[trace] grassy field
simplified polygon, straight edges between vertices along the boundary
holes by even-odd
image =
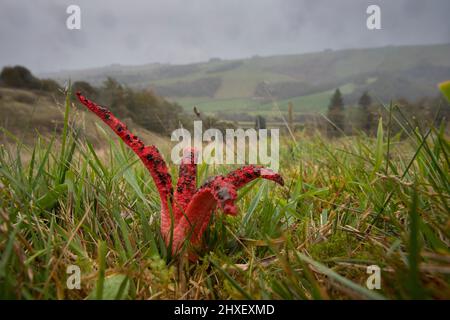
[[[61,100],[64,101],[64,95],[61,93],[57,95],[38,91],[2,87],[0,90],[0,111],[2,115],[0,119],[0,143],[11,142],[22,143],[30,145],[34,144],[37,136],[48,137],[54,134],[61,134],[64,126],[64,117],[65,107]],[[71,112],[71,118],[76,122],[78,130],[97,148],[101,148],[105,141],[99,133],[97,117],[92,114],[84,112],[84,109],[78,108],[73,108]],[[151,141],[164,146],[165,139],[156,134],[137,125],[130,119],[126,119],[128,126],[132,129],[144,139]],[[58,147],[62,140],[55,136],[55,143]]]
[[[357,97],[351,95],[354,89],[359,95],[365,90],[369,90],[373,96],[387,102],[394,98],[409,97],[413,99],[423,96],[430,96],[438,94],[435,84],[447,79],[450,68],[450,44],[439,45],[407,46],[390,46],[378,48],[354,49],[333,51],[329,50],[312,53],[249,58],[233,60],[214,60],[186,65],[153,64],[141,66],[127,66],[115,65],[96,69],[64,71],[43,75],[58,80],[62,85],[67,79],[87,81],[96,86],[101,86],[106,77],[112,77],[124,85],[139,89],[162,86],[174,89],[181,84],[191,84],[198,80],[212,78],[220,81],[220,85],[208,95],[200,94],[197,86],[192,86],[181,95],[172,90],[170,94],[159,93],[183,106],[187,110],[191,110],[194,104],[198,104],[206,114],[221,111],[259,112],[261,98],[270,99],[264,92],[255,92],[259,85],[266,83],[268,88],[275,88],[280,84],[290,84],[292,92],[276,97],[281,105],[286,105],[288,101],[293,100],[295,112],[322,112],[329,102],[326,98],[333,89],[352,86],[352,90],[343,94],[348,96],[347,103],[355,104]],[[263,114],[267,114],[266,110],[271,108],[270,104],[262,107]]]
[[[333,89],[316,93],[268,103],[263,102],[252,99],[235,98],[227,99],[203,98],[195,98],[191,97],[172,99],[171,100],[183,106],[186,111],[190,112],[195,105],[203,112],[207,114],[214,114],[221,111],[234,112],[243,112],[252,115],[262,115],[268,117],[275,116],[279,116],[279,112],[274,103],[275,103],[282,112],[287,112],[289,103],[292,102],[294,115],[309,113],[321,113],[325,114],[331,98],[335,90]],[[355,87],[354,83],[348,83],[339,88],[343,95],[353,93]]]
[[[43,299],[241,299],[450,299],[450,214],[449,171],[450,144],[442,128],[416,128],[408,122],[404,129],[404,139],[390,134],[389,126],[401,113],[380,122],[377,137],[355,136],[330,140],[318,134],[312,135],[296,132],[296,139],[282,138],[280,171],[286,182],[284,188],[259,180],[240,190],[238,205],[240,212],[237,217],[225,216],[217,210],[205,235],[203,254],[197,263],[169,257],[159,230],[159,199],[150,175],[136,157],[103,126],[95,126],[104,143],[102,150],[93,147],[91,138],[83,135],[80,112],[67,103],[62,110],[62,129],[48,137],[39,137],[31,145],[6,143],[0,146],[0,298]],[[367,269],[371,264],[381,267],[381,290],[366,289]],[[81,288],[71,290],[67,288],[68,268],[71,264],[81,268]],[[229,171],[229,167],[200,165],[198,175],[200,184],[209,176]],[[177,167],[170,165],[173,177],[177,175]],[[158,140],[158,146],[168,146],[163,140]],[[155,141],[144,139],[149,144]]]

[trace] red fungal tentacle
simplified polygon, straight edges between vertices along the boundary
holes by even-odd
[[[237,195],[237,189],[259,177],[271,180],[283,185],[284,183],[280,175],[268,169],[258,166],[250,165],[234,171],[226,176],[218,176],[209,178],[198,190],[192,198],[186,209],[186,214],[180,220],[174,232],[174,239],[172,248],[173,252],[178,251],[187,237],[190,236],[190,243],[197,246],[201,241],[202,236],[209,222],[212,212],[218,204],[223,211],[228,214],[236,215],[237,209],[235,202]]]
[[[178,180],[174,195],[175,200],[174,207],[174,218],[175,222],[179,221],[179,220],[184,214],[188,204],[197,190],[196,182],[197,168],[196,162],[197,156],[197,151],[193,148],[189,148],[183,151],[183,157],[181,161]]]
[[[234,215],[238,212],[234,202],[237,197],[236,188],[222,176],[218,176],[211,179],[198,190],[192,198],[187,207],[185,215],[182,216],[174,231],[172,251],[177,252],[181,247],[186,238],[190,236],[189,240],[192,245],[198,245],[201,241],[204,232],[210,220],[212,212],[218,204],[222,210],[226,213]]]
[[[92,102],[78,92],[77,96],[81,103],[103,120],[141,159],[155,181],[161,200],[161,231],[167,245],[170,241],[170,232],[172,224],[169,207],[169,202],[175,200],[176,204],[171,206],[173,213],[173,227],[172,252],[176,253],[181,247],[187,236],[193,245],[198,245],[209,222],[213,211],[218,205],[225,213],[234,215],[238,212],[235,203],[237,196],[237,190],[251,181],[259,177],[274,181],[281,185],[285,185],[280,175],[260,166],[250,165],[236,170],[226,176],[219,176],[211,178],[196,191],[196,166],[195,161],[196,153],[194,149],[188,149],[181,163],[177,188],[174,195],[171,177],[168,171],[166,164],[158,150],[155,146],[144,146],[143,142],[129,131],[126,126],[107,109]],[[192,254],[190,258],[196,258]]]
[[[218,203],[221,208],[225,213],[233,215],[237,215],[237,209],[234,202],[237,197],[236,187],[225,177],[221,176],[217,176],[209,179],[198,191],[198,193],[205,192],[210,192]]]
[[[130,132],[125,124],[119,120],[106,108],[98,105],[77,92],[77,96],[80,102],[86,106],[91,111],[97,115],[101,119],[137,154],[151,174],[158,190],[161,200],[161,229],[163,230],[163,234],[170,230],[170,220],[168,204],[168,200],[172,198],[173,190],[171,177],[165,162],[162,157],[158,149],[154,146],[144,146],[144,143],[135,135]]]
[[[283,186],[284,182],[281,176],[269,169],[263,167],[261,166],[249,165],[238,169],[230,173],[225,178],[231,182],[236,188],[240,188],[246,184],[259,177],[266,179],[271,180]]]
[[[237,196],[236,190],[234,186],[225,180],[223,176],[218,176],[209,184],[199,189],[187,206],[186,213],[180,220],[174,231],[173,244],[172,248],[173,252],[178,251],[186,238],[190,236],[190,243],[195,246],[200,243],[204,232],[210,220],[213,210],[219,205],[224,212],[234,215],[238,212],[234,202]]]
[[[210,219],[212,212],[216,208],[217,202],[211,192],[205,191],[203,192],[198,192],[195,194],[185,210],[186,214],[182,216],[173,233],[172,252],[175,253],[179,250],[188,236],[190,235],[190,240],[193,245],[199,244]]]

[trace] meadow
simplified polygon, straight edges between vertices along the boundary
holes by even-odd
[[[366,90],[376,94],[374,98],[386,102],[399,97],[406,97],[411,100],[438,94],[435,84],[447,80],[450,69],[450,44],[441,45],[391,46],[376,48],[337,50],[325,50],[320,52],[288,55],[260,56],[234,60],[225,60],[213,58],[206,62],[183,65],[151,64],[140,66],[113,65],[105,67],[82,70],[64,71],[41,75],[57,80],[61,86],[70,78],[74,81],[86,81],[95,86],[101,86],[107,77],[112,77],[122,84],[134,89],[152,89],[157,93],[182,106],[187,112],[191,112],[193,106],[197,105],[202,112],[212,115],[220,111],[232,111],[243,112],[253,115],[257,113],[267,116],[271,114],[273,100],[277,100],[282,110],[287,110],[287,102],[293,102],[295,114],[312,113],[324,113],[334,90],[339,87],[344,95],[344,99],[348,105],[356,104],[360,95]]]
[[[62,109],[62,129],[47,136],[36,136],[32,144],[25,144],[11,132],[3,131],[3,142],[0,148],[0,298],[19,299],[450,299],[450,187],[449,170],[450,146],[445,126],[419,126],[393,106],[385,106],[390,117],[380,119],[376,136],[356,135],[330,139],[317,132],[296,131],[294,136],[283,136],[280,151],[280,173],[286,182],[283,188],[267,181],[256,180],[239,191],[237,204],[240,212],[235,218],[216,210],[206,232],[199,261],[191,262],[182,254],[174,258],[168,251],[159,230],[160,203],[155,186],[148,172],[135,155],[99,121],[91,122],[87,130],[83,111],[76,110],[68,97]],[[376,264],[381,270],[381,289],[372,291],[366,287],[367,267]],[[230,167],[201,164],[197,170],[199,185],[209,176],[228,172]],[[81,269],[80,289],[68,289],[68,267],[74,265]],[[167,142],[161,138],[156,142],[168,160]],[[403,131],[394,135],[390,129],[394,123],[401,124]],[[169,164],[172,176],[177,177],[177,166]],[[144,137],[146,144],[156,143]],[[92,135],[99,139],[94,145]]]

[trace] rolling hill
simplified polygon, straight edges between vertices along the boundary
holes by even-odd
[[[42,75],[64,83],[67,79],[88,81],[94,85],[101,85],[104,80],[111,77],[132,88],[149,88],[190,110],[196,104],[202,111],[212,113],[219,112],[272,113],[275,101],[283,110],[289,101],[294,102],[294,112],[299,113],[321,112],[325,110],[333,90],[338,86],[342,90],[347,104],[354,104],[364,90],[368,90],[376,99],[386,102],[392,99],[404,97],[414,100],[424,96],[433,96],[438,93],[436,83],[450,78],[450,44],[417,46],[391,46],[379,48],[353,49],[334,51],[330,50],[314,53],[265,57],[255,56],[251,58],[236,60],[223,60],[214,58],[207,62],[183,65],[151,64],[140,66],[130,66],[114,65],[100,68],[59,72]]]
[[[32,146],[36,141],[37,137],[41,137],[48,140],[55,134],[61,133],[63,129],[64,119],[64,94],[58,94],[35,90],[0,87],[0,111],[2,115],[0,122],[0,144],[19,141]],[[108,148],[108,143],[105,134],[113,136],[109,130],[106,130],[107,126],[98,121],[97,117],[83,108],[78,108],[76,103],[72,104],[71,124],[76,130],[80,130],[80,136],[88,139],[99,150],[103,150]],[[130,118],[124,119],[129,127],[145,141],[150,141],[154,144],[159,146],[164,154],[170,152],[170,144],[165,137],[150,131],[137,124]],[[55,141],[56,145],[61,141]]]

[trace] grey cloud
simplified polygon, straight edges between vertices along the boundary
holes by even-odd
[[[154,0],[148,1],[90,0],[44,0],[32,2],[21,0],[0,0],[0,66],[22,64],[37,72],[100,66],[113,63],[130,64],[142,64],[152,62],[186,63],[205,60],[211,57],[237,58],[255,55],[289,54],[323,50],[327,48],[338,49],[353,47],[365,47],[404,44],[420,44],[450,42],[450,24],[447,16],[450,11],[450,0],[423,1],[419,0],[339,0],[189,0]],[[380,4],[382,11],[382,30],[370,31],[365,27],[366,9],[369,4]],[[71,4],[80,5],[82,12],[82,30],[76,31],[66,30],[66,7]]]

